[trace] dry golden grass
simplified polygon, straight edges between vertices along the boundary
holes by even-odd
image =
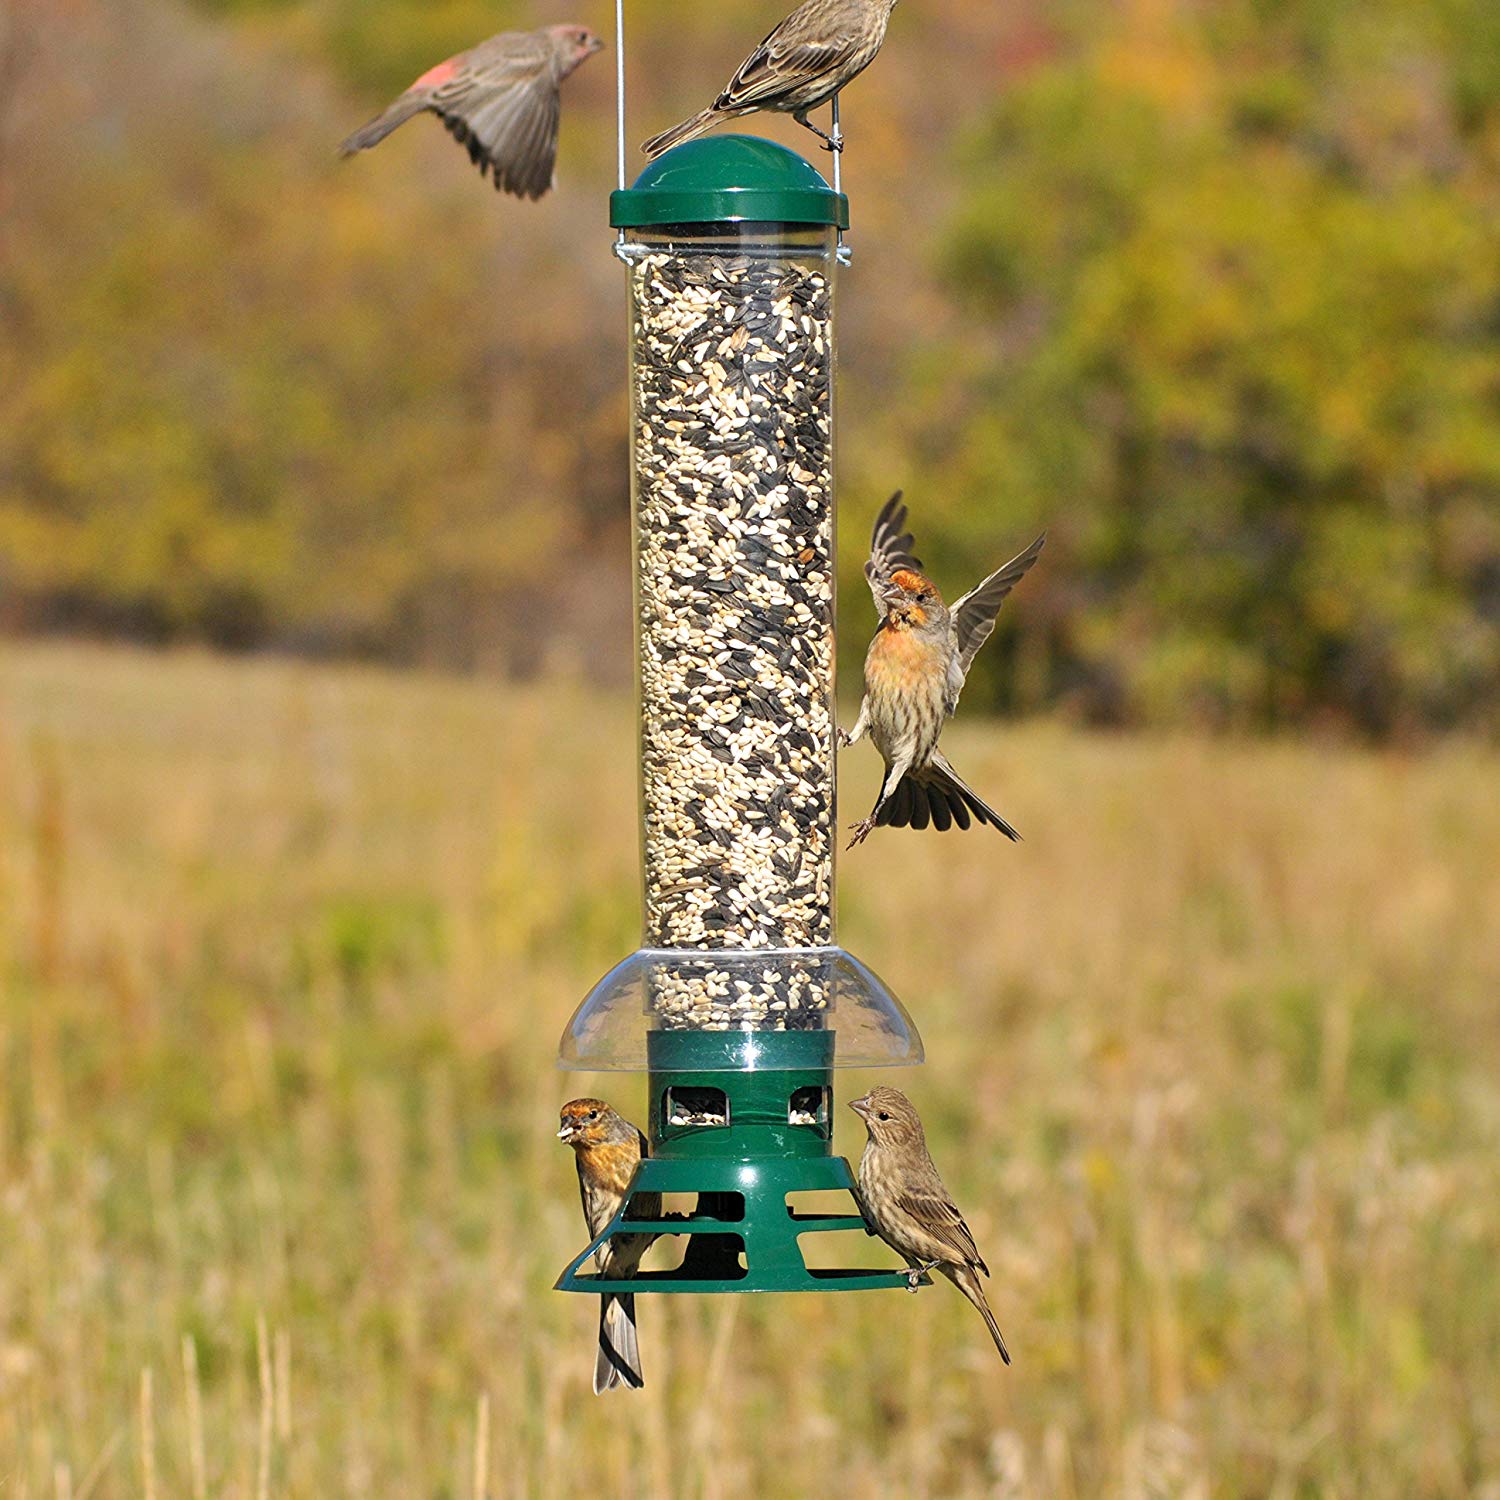
[[[1418,760],[1312,746],[1089,736],[1051,726],[955,726],[953,757],[1029,836],[1018,849],[982,836],[880,834],[842,864],[842,938],[902,993],[927,1037],[929,1067],[899,1077],[928,1116],[936,1155],[996,1272],[992,1296],[1018,1362],[1003,1373],[974,1315],[951,1290],[799,1298],[646,1299],[642,1312],[648,1390],[600,1401],[588,1394],[593,1306],[548,1290],[581,1234],[569,1155],[552,1137],[557,1103],[588,1087],[639,1113],[641,1080],[563,1076],[552,1067],[557,1034],[586,985],[638,938],[630,709],[560,686],[527,691],[381,673],[60,648],[2,648],[0,665],[0,1494],[38,1499],[409,1496],[563,1497],[744,1500],[799,1493],[863,1497],[1417,1497],[1500,1495],[1500,760],[1459,746]],[[846,808],[862,812],[874,769],[864,749],[847,755]],[[841,1099],[871,1081],[839,1076]]]

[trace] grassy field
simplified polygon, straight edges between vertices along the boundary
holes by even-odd
[[[841,939],[892,982],[924,1029],[929,1066],[894,1076],[926,1112],[936,1156],[996,1273],[991,1296],[1017,1362],[1002,1372],[979,1322],[952,1289],[811,1298],[646,1299],[641,1310],[647,1391],[598,1401],[589,1392],[593,1304],[548,1290],[581,1235],[571,1157],[553,1138],[557,1104],[588,1088],[639,1114],[641,1079],[570,1077],[552,1067],[558,1032],[592,978],[637,944],[631,711],[563,686],[529,689],[262,662],[7,646],[0,662],[0,1495],[54,1500],[290,1496],[728,1500],[769,1497],[1400,1497],[1500,1497],[1500,759],[1459,746],[1415,759],[1321,746],[1096,737],[1049,725],[955,727],[951,753],[1028,838],[881,834],[841,863]],[[847,807],[863,810],[875,769],[866,748],[845,755]],[[842,1110],[840,1148],[858,1151],[856,1121]],[[841,1101],[876,1079],[839,1075]]]

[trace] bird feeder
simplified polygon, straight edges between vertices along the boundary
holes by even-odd
[[[908,1271],[810,1269],[799,1242],[807,1235],[866,1227],[859,1213],[799,1213],[792,1194],[855,1188],[848,1162],[832,1153],[832,1069],[921,1063],[922,1043],[904,1009],[875,974],[837,945],[835,930],[835,377],[834,290],[848,203],[801,156],[765,139],[719,134],[664,154],[610,201],[629,284],[633,536],[640,733],[644,946],[596,984],[563,1034],[563,1068],[647,1072],[649,1146],[621,1210],[557,1281],[567,1291],[712,1292],[907,1287]],[[579,1269],[615,1233],[689,1235],[681,1266],[616,1283]],[[632,1213],[636,1198],[656,1194],[697,1195],[686,1215]]]

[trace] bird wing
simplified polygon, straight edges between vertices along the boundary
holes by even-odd
[[[862,38],[852,30],[828,36],[807,36],[810,18],[804,15],[804,6],[787,17],[759,45],[737,71],[715,104],[720,109],[753,107],[779,98],[790,85],[804,85],[815,79],[839,73],[857,56]]]
[[[989,1274],[966,1223],[934,1172],[931,1184],[911,1184],[899,1195],[898,1203],[923,1229],[967,1265]]]
[[[608,1277],[633,1274],[647,1250],[658,1236],[654,1233],[617,1234],[607,1242],[607,1253],[597,1258],[599,1269]],[[631,1217],[648,1221],[660,1218],[662,1210],[661,1194],[652,1192],[638,1194],[630,1201]],[[638,1161],[649,1156],[649,1145],[645,1136],[636,1130],[637,1146],[636,1160],[630,1164],[629,1177],[633,1177]],[[591,1229],[594,1235],[601,1231],[607,1222],[607,1218]],[[622,1195],[628,1182],[621,1189]]]
[[[581,1203],[583,1214],[591,1239],[596,1237],[610,1215],[598,1219],[597,1195],[591,1192],[582,1157],[575,1152],[575,1165],[578,1177]]]
[[[429,105],[484,173],[488,169],[497,188],[521,197],[539,198],[552,186],[560,118],[559,84],[547,53],[530,46],[491,52],[488,57],[471,54],[464,67],[434,90]]]
[[[864,569],[878,613],[883,619],[890,611],[882,593],[897,569],[921,570],[922,564],[910,551],[915,538],[904,530],[908,510],[902,503],[902,492],[898,490],[883,506],[876,519],[872,533],[871,556]]]
[[[1036,561],[1045,543],[1045,533],[1021,553],[991,574],[954,604],[951,612],[956,648],[950,669],[947,710],[950,715],[956,706],[967,673],[976,653],[993,632],[1000,607],[1010,592]]]

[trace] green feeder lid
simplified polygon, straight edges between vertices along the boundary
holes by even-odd
[[[785,147],[766,138],[724,133],[694,140],[668,151],[647,166],[632,187],[611,193],[611,227],[624,228],[669,224],[756,221],[849,227],[848,197],[834,192],[807,160]]]

